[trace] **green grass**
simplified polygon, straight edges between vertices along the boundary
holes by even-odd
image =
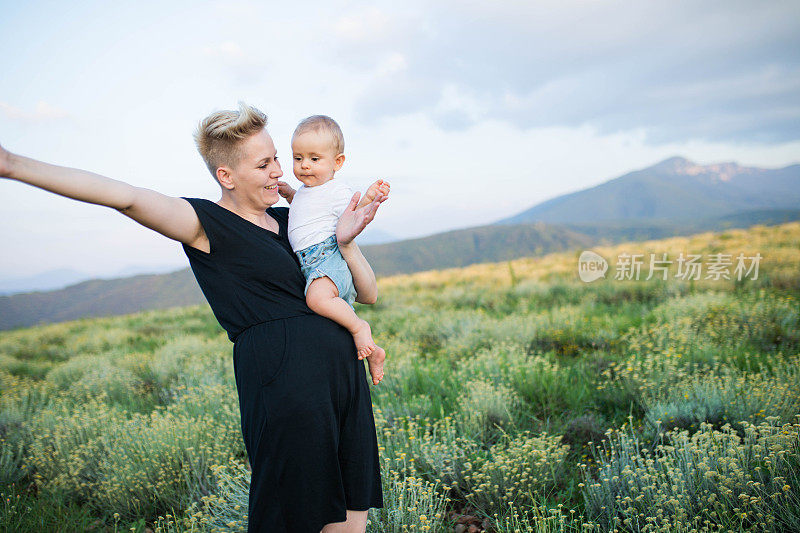
[[[368,532],[453,531],[454,519],[489,525],[497,531],[780,531],[800,527],[800,305],[800,223],[728,232],[724,238],[711,234],[597,250],[607,259],[622,251],[759,252],[764,256],[758,281],[601,281],[585,285],[576,279],[574,253],[380,280],[381,304],[357,309],[388,354],[384,382],[371,388],[380,450],[386,508],[371,511]],[[57,324],[0,334],[0,527],[7,531],[240,531],[245,526],[249,477],[240,430],[230,344],[206,306]]]

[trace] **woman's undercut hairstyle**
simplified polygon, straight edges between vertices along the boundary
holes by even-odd
[[[300,135],[309,131],[321,131],[330,135],[333,147],[337,155],[344,152],[344,139],[342,131],[336,121],[328,116],[322,115],[315,115],[304,119],[299,123],[294,132],[293,137]]]
[[[232,168],[239,163],[242,154],[240,148],[241,141],[262,130],[266,127],[268,119],[266,115],[255,107],[239,102],[239,109],[235,111],[231,110],[219,111],[211,114],[202,120],[194,134],[194,139],[198,150],[211,174],[216,178],[216,170],[223,165]]]

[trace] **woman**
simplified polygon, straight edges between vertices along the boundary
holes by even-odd
[[[55,166],[12,154],[0,147],[0,175],[77,200],[112,207],[146,227],[182,243],[197,280],[217,318],[234,343],[234,364],[244,441],[252,469],[248,531],[298,533],[364,532],[369,507],[383,507],[376,434],[365,370],[348,330],[308,310],[303,293],[304,280],[287,238],[287,209],[270,207],[279,200],[281,169],[272,140],[266,130],[266,116],[256,109],[242,104],[239,110],[214,113],[202,121],[195,136],[198,149],[222,189],[219,202],[170,197],[81,170]],[[378,294],[374,274],[352,239],[371,221],[383,197],[356,211],[357,193],[336,228],[340,249],[353,274],[359,303],[375,303]]]

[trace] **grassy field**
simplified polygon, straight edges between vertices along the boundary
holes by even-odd
[[[386,508],[370,511],[369,532],[442,531],[548,532],[565,531],[798,531],[800,523],[800,223],[593,249],[612,263],[606,279],[586,284],[577,279],[578,252],[381,279],[379,305],[358,308],[388,353],[385,380],[372,390],[381,457]],[[205,305],[105,319],[77,321],[0,334],[0,528],[4,531],[239,531],[245,528],[249,475],[241,435],[229,342]],[[613,263],[620,252],[670,254],[743,253],[762,256],[757,280],[613,280]]]

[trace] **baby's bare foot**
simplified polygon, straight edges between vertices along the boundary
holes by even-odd
[[[370,373],[374,385],[378,385],[384,376],[383,366],[386,357],[385,350],[379,346],[375,346],[375,348],[367,359]]]
[[[357,349],[358,359],[361,360],[371,355],[376,346],[371,335],[371,329],[368,323],[364,320],[360,320],[360,324],[353,330],[351,332],[354,338],[355,344]]]

